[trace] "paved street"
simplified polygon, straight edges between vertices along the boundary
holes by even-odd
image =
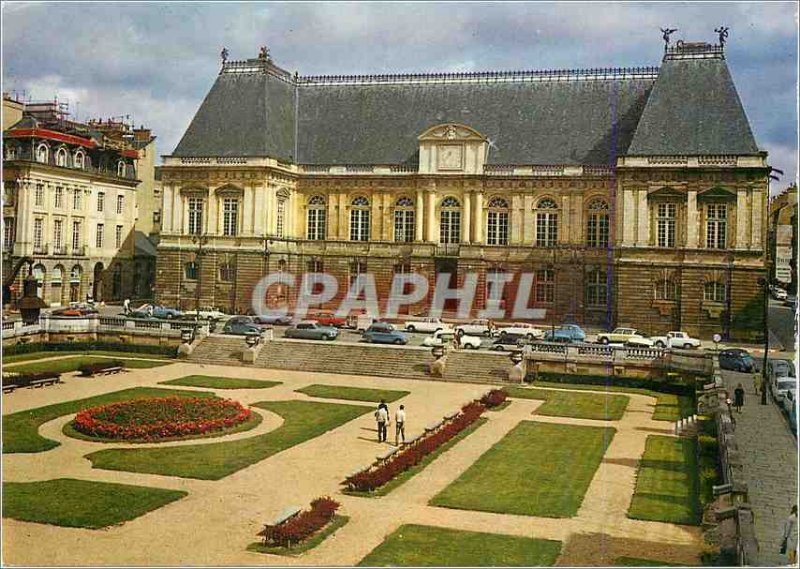
[[[766,566],[787,564],[787,558],[779,553],[783,523],[792,504],[796,503],[797,489],[797,443],[778,407],[771,400],[768,405],[761,405],[759,399],[752,391],[752,375],[723,371],[723,377],[726,385],[731,392],[741,382],[746,391],[745,404],[741,414],[736,414],[736,433],[740,450],[744,463],[744,475],[748,485],[749,497],[755,516],[757,538],[760,545],[760,563]]]

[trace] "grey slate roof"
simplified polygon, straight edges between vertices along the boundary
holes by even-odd
[[[668,59],[663,62],[658,78],[642,115],[628,151],[629,155],[757,154],[758,148],[724,58],[706,59]]]

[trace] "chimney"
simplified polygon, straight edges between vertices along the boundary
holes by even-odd
[[[147,129],[142,126],[141,125],[138,129],[134,129],[133,133],[135,141],[149,141],[151,137],[151,129]]]

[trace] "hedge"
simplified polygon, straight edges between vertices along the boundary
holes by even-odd
[[[40,352],[109,351],[152,354],[173,357],[177,357],[177,346],[152,345],[116,342],[100,342],[94,341],[82,342],[61,342],[43,343],[39,342],[23,343],[3,347],[3,355],[11,355],[26,354]]]
[[[600,375],[572,375],[564,373],[539,372],[533,380],[533,375],[529,374],[527,380],[553,382],[551,383],[597,385],[602,386],[611,385],[623,388],[629,388],[646,389],[657,392],[678,395],[695,396],[695,386],[681,383],[674,383],[649,379],[645,379]]]

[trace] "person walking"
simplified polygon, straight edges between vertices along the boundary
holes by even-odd
[[[788,557],[789,565],[795,565],[797,561],[798,533],[797,531],[798,513],[797,505],[793,505],[788,516],[783,525],[783,532],[781,548],[781,553],[785,553]]]
[[[405,427],[406,413],[404,409],[404,405],[401,404],[398,409],[395,415],[396,437],[396,445],[394,446],[399,446],[399,442],[401,437],[404,444],[405,444]]]
[[[739,413],[741,413],[741,409],[744,403],[744,388],[740,382],[736,388],[735,387],[734,394],[734,406]]]
[[[126,297],[123,303],[123,313],[126,315],[130,313],[130,298]]]
[[[384,403],[384,406],[379,406],[375,412],[375,416],[377,425],[378,437],[378,442],[385,442],[387,438],[387,427],[389,419],[387,408]]]
[[[754,392],[756,396],[760,395],[760,391],[762,382],[762,378],[760,373],[756,372],[753,375],[753,382]]]

